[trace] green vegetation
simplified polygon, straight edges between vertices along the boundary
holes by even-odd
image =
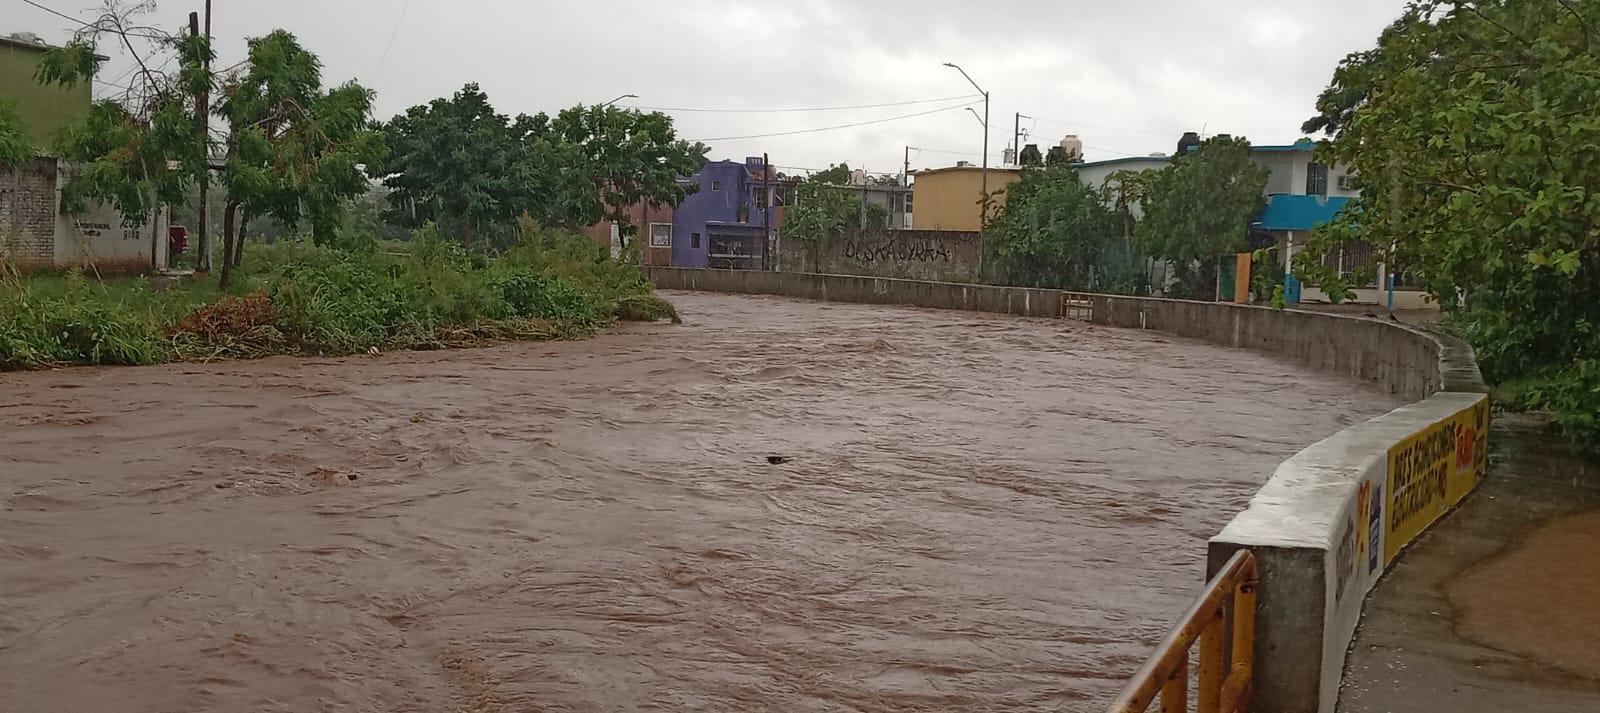
[[[859,194],[849,186],[819,181],[813,177],[798,184],[794,206],[785,211],[782,229],[785,237],[806,242],[815,242],[828,234],[852,228],[882,229],[888,226],[888,212],[883,206],[864,203]],[[849,168],[840,164],[847,174]]]
[[[512,119],[496,112],[477,84],[469,84],[453,96],[411,108],[384,126],[391,152],[385,184],[392,190],[390,219],[412,225],[430,221],[459,229],[463,244],[471,250],[479,230],[487,228],[496,241],[515,234],[516,219],[526,214],[544,225],[580,227],[608,219],[618,224],[624,237],[636,232],[626,211],[641,201],[656,205],[677,205],[689,190],[677,178],[693,174],[703,165],[707,147],[678,140],[670,117],[658,112],[649,113],[598,106],[568,108],[552,118],[543,113]]]
[[[1296,270],[1316,264],[1322,253],[1357,238],[1377,247],[1384,260],[1406,267],[1447,310],[1447,322],[1475,346],[1485,378],[1510,386],[1514,406],[1553,411],[1560,426],[1590,444],[1600,444],[1600,157],[1600,36],[1600,0],[1564,0],[1555,4],[1490,0],[1474,2],[1416,2],[1378,38],[1377,47],[1350,55],[1339,65],[1305,131],[1326,131],[1332,138],[1320,149],[1326,158],[1350,164],[1361,178],[1363,195],[1339,223],[1315,235],[1312,249],[1296,256]]]
[[[1007,188],[1007,202],[987,228],[988,265],[1008,284],[1106,292],[1132,292],[1138,281],[1141,261],[1134,256],[1121,231],[1121,223],[1116,212],[1078,178],[1077,170],[1063,162],[1027,165],[1018,182]]]
[[[332,244],[344,220],[345,206],[369,188],[362,166],[376,166],[386,153],[380,133],[371,129],[369,117],[375,94],[352,81],[326,92],[321,85],[321,64],[315,55],[302,48],[292,34],[280,30],[250,40],[246,66],[225,81],[215,112],[227,121],[226,155],[219,179],[227,194],[223,223],[223,258],[221,284],[226,289],[242,259],[243,229],[250,215],[266,215],[291,230],[308,221],[312,239],[319,244]]]
[[[257,357],[272,354],[349,354],[374,350],[439,348],[513,339],[562,339],[586,336],[618,319],[678,319],[670,304],[655,296],[638,268],[611,260],[602,247],[582,236],[562,232],[530,230],[519,243],[494,259],[471,255],[427,225],[407,243],[362,251],[333,248],[300,241],[254,246],[248,267],[228,292],[211,282],[184,282],[158,291],[146,279],[97,284],[76,271],[62,276],[23,277],[9,270],[0,281],[0,369],[42,368],[74,364],[141,364]]]
[[[1169,261],[1177,274],[1176,295],[1208,300],[1214,296],[1215,273],[1219,257],[1241,252],[1246,248],[1248,221],[1262,209],[1268,172],[1252,163],[1247,139],[1218,136],[1206,140],[1193,152],[1178,156],[1164,169],[1145,173],[1143,191],[1144,216],[1134,230],[1135,246],[1142,255]]]
[[[0,101],[0,168],[7,168],[19,166],[34,157],[33,142],[23,121],[19,115],[14,104],[6,101]]]
[[[986,270],[990,279],[1007,284],[1133,294],[1149,293],[1154,287],[1147,271],[1157,261],[1168,261],[1178,275],[1178,283],[1166,289],[1167,295],[1212,299],[1218,258],[1245,249],[1248,222],[1262,208],[1266,171],[1250,162],[1248,141],[1217,136],[1160,170],[1120,171],[1110,174],[1098,193],[1082,184],[1074,167],[1064,159],[1027,162],[1020,180],[1006,189],[1007,202],[986,228]]]

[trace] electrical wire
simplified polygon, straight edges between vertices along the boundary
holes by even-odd
[[[883,123],[921,116],[946,111],[961,109],[979,103],[975,101],[964,104],[944,107],[905,115],[839,125],[781,132],[747,135],[706,138],[691,140],[699,142],[728,141],[743,139],[778,137],[811,133]]]
[[[93,24],[51,8],[33,0],[20,0],[20,2],[76,23],[83,27],[97,27]],[[146,33],[130,32],[123,33],[133,37],[140,37],[149,39],[164,40],[171,39],[167,36]]]
[[[811,112],[878,108],[951,101],[978,97],[982,95],[971,94],[951,97],[873,104],[822,107],[776,108],[698,108],[664,107],[625,105],[621,108],[651,111],[686,112],[749,113]]]
[[[375,79],[381,71],[389,55],[412,0],[406,0],[401,9],[379,61],[373,73]]]

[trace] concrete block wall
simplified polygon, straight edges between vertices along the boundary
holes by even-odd
[[[971,282],[978,280],[982,242],[978,232],[918,230],[851,230],[827,235],[814,242],[786,239],[779,242],[779,270],[790,272],[854,275],[937,281]]]
[[[40,158],[13,170],[0,171],[0,256],[24,268],[47,267],[54,264],[56,240],[57,202],[57,165],[54,159]]]
[[[137,273],[165,263],[167,222],[164,211],[154,217],[155,223],[131,224],[112,205],[91,200],[83,212],[71,215],[60,213],[60,188],[73,177],[71,165],[53,158],[38,158],[16,170],[0,171],[0,257],[25,270],[54,268],[83,267],[101,275]]]

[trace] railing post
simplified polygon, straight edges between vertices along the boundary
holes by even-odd
[[[1187,713],[1188,671],[1188,658],[1185,654],[1179,661],[1172,674],[1162,686],[1160,694],[1161,713]]]
[[[1226,631],[1223,610],[1219,610],[1203,630],[1201,639],[1198,665],[1197,706],[1198,713],[1219,713],[1218,708],[1223,680],[1228,667],[1224,657]]]
[[[1221,702],[1224,713],[1231,713],[1236,710],[1244,712],[1249,710],[1249,696],[1253,677],[1257,574],[1254,561],[1247,573],[1236,585],[1233,600],[1233,611],[1232,664],[1228,683],[1233,684],[1225,687]]]

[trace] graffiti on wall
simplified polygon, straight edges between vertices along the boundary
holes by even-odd
[[[1387,489],[1389,497],[1385,527],[1385,562],[1392,561],[1401,548],[1412,540],[1475,487],[1486,471],[1489,412],[1487,399],[1407,437],[1389,449],[1387,461]]]
[[[848,259],[870,265],[882,262],[943,261],[948,263],[951,259],[951,250],[942,240],[922,239],[901,239],[879,240],[850,239],[845,242],[844,256]]]

